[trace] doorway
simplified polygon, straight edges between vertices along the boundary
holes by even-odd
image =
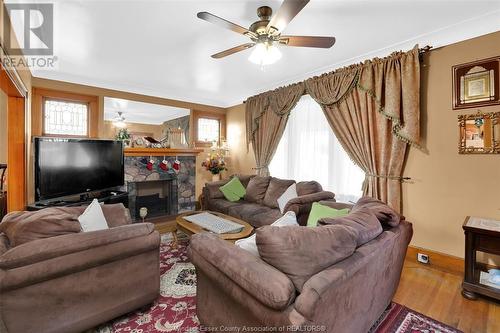
[[[0,161],[3,164],[7,164],[6,185],[3,189],[7,191],[7,212],[21,210],[25,210],[26,206],[26,123],[26,107],[27,91],[14,71],[7,69],[0,65],[0,88],[2,95],[1,112],[3,121],[0,129],[2,132],[1,141],[3,153],[0,156],[6,161]]]

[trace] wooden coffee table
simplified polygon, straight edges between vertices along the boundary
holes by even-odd
[[[222,239],[233,242],[239,239],[244,238],[250,236],[253,231],[253,227],[246,222],[236,218],[227,215],[222,213],[210,211],[196,211],[185,213],[180,215],[176,218],[177,228],[185,233],[190,236],[191,235],[207,231],[199,226],[184,219],[184,217],[191,215],[207,212],[220,217],[242,225],[245,227],[241,232],[237,233],[228,233],[218,235]]]

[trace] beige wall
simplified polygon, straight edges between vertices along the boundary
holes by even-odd
[[[162,136],[163,125],[140,124],[138,123],[127,123],[127,130],[131,133],[151,133],[155,139],[160,139]],[[117,133],[118,133],[118,129],[113,125],[112,121],[103,121],[102,129],[100,134],[100,138],[110,139],[114,139]]]
[[[433,50],[427,55],[422,70],[422,133],[423,143],[428,152],[423,152],[412,148],[409,154],[404,175],[412,178],[412,182],[403,184],[403,213],[414,225],[413,245],[456,256],[463,257],[464,249],[464,237],[461,225],[467,215],[472,215],[500,219],[500,155],[458,155],[458,132],[457,115],[477,112],[478,108],[461,111],[452,110],[452,66],[476,60],[500,55],[500,32],[498,32]],[[228,139],[235,138],[231,145],[231,172],[250,172],[255,163],[252,150],[247,154],[244,138],[245,132],[244,105],[238,105],[228,109],[227,116]],[[500,106],[479,109],[485,112],[500,111]]]
[[[8,108],[7,96],[1,89],[0,92],[0,163],[7,163],[7,106]]]
[[[228,159],[228,164],[229,174],[239,173],[246,174],[254,174],[256,164],[252,147],[250,146],[248,152],[246,144],[245,115],[245,108],[244,104],[240,104],[227,109],[226,119],[227,125],[227,136],[228,144],[230,149]]]
[[[422,136],[428,153],[412,149],[409,155],[404,175],[412,177],[413,183],[403,185],[403,206],[406,217],[414,223],[414,234],[412,242],[414,245],[461,257],[464,253],[464,234],[461,226],[466,216],[471,215],[500,219],[500,155],[458,155],[458,134],[457,115],[475,113],[479,110],[485,112],[500,111],[500,106],[467,109],[462,111],[452,110],[452,66],[472,61],[500,55],[500,31],[431,51],[425,60],[425,66],[422,70]]]

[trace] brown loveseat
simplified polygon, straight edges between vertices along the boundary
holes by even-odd
[[[375,211],[377,225],[363,234],[365,244],[354,246],[353,253],[345,258],[312,274],[302,285],[297,286],[295,273],[299,274],[315,257],[307,257],[304,251],[325,248],[325,242],[314,241],[301,246],[295,264],[290,264],[289,250],[300,245],[300,239],[285,237],[281,241],[282,246],[273,248],[275,258],[280,253],[284,254],[283,262],[287,264],[286,272],[238,247],[209,233],[194,235],[188,252],[197,272],[197,314],[202,326],[208,331],[223,332],[225,328],[246,326],[248,331],[299,331],[294,326],[305,332],[320,331],[338,333],[366,333],[381,315],[390,303],[398,285],[407,247],[412,236],[412,224],[398,218],[389,224],[378,222],[386,217],[382,211]],[[281,233],[280,227],[267,226],[257,229],[257,244],[262,257],[261,246],[266,230]],[[286,231],[306,231],[317,236],[329,230],[332,225],[313,228],[295,227]],[[364,229],[366,221],[358,220],[357,228]],[[345,204],[330,203],[325,203],[338,208],[344,208]],[[333,223],[328,218],[321,223]],[[360,214],[366,213],[366,206]],[[347,228],[343,226],[334,225],[339,228]]]
[[[58,208],[48,208],[39,212],[16,212],[6,216],[0,225],[0,229],[7,232],[0,234],[0,332],[7,333],[81,332],[154,301],[159,294],[159,234],[150,223],[131,224],[129,212],[122,204],[101,206],[110,229],[90,232],[72,232],[68,230],[62,235],[42,239],[40,235],[53,233],[55,227],[68,229],[74,219],[64,226],[49,222],[44,230],[40,230],[42,224],[30,226],[31,230],[6,230],[5,226],[14,220],[20,221],[33,220],[33,214],[43,212],[42,216],[36,219],[47,221],[47,212],[61,216],[80,215],[86,207]],[[12,247],[14,241],[22,242],[22,244]],[[29,241],[29,237],[41,238]],[[21,231],[26,234],[18,235]]]
[[[201,201],[202,205],[202,209],[220,212],[243,220],[255,227],[259,227],[270,224],[277,220],[282,215],[278,207],[277,200],[295,180],[287,180],[270,177],[261,177],[253,175],[235,175],[240,179],[247,192],[244,198],[236,202],[227,201],[219,188],[228,182],[230,179],[206,183],[202,191]],[[299,196],[289,201],[284,208],[284,212],[290,211],[294,211],[297,217],[298,223],[305,226],[313,202],[324,200],[334,201],[335,194],[331,192],[324,191],[319,183],[314,181],[296,183],[297,195]]]

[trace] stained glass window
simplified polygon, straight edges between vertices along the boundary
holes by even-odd
[[[88,105],[83,103],[61,101],[55,100],[46,100],[44,104],[44,134],[61,135],[86,136],[88,135]]]
[[[198,141],[202,141],[209,142],[218,141],[220,136],[220,123],[218,119],[202,118],[198,118]]]

